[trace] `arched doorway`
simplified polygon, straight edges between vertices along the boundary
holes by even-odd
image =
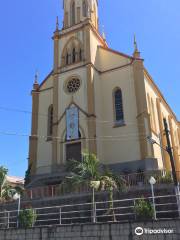
[[[81,138],[81,134],[79,131],[79,139],[78,139],[74,141],[67,141],[65,147],[65,152],[66,162],[72,159],[79,161],[81,161],[82,157],[82,149]]]

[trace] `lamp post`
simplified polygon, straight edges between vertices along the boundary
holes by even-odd
[[[17,193],[15,194],[14,194],[13,198],[14,200],[18,200],[18,205],[17,218],[17,229],[19,226],[19,216],[21,201],[21,195]]]
[[[166,136],[167,144],[166,148],[165,148],[158,143],[153,139],[151,137],[147,137],[148,141],[152,144],[154,145],[154,144],[158,145],[161,149],[167,152],[169,156],[171,165],[172,173],[173,180],[175,189],[175,193],[177,201],[179,215],[180,217],[180,193],[179,184],[177,178],[175,166],[174,159],[172,151],[172,149],[169,135],[170,131],[168,129],[168,125],[166,120],[165,118],[163,119],[164,125],[164,129],[165,127],[164,131]]]
[[[94,180],[90,181],[90,186],[92,189],[92,198],[93,210],[92,208],[93,212],[92,210],[93,219],[93,223],[96,223],[96,211],[95,196],[95,190],[98,189],[99,189],[100,183],[100,181],[97,181]]]
[[[156,212],[155,201],[154,186],[156,184],[156,180],[152,175],[149,181],[149,182],[151,186],[152,197],[153,203],[154,216],[154,220],[157,220]]]

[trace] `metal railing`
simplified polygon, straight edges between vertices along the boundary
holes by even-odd
[[[92,191],[89,186],[84,184],[81,186],[74,187],[70,188],[68,185],[68,188],[62,184],[58,184],[60,185],[54,185],[39,187],[32,188],[30,189],[26,189],[23,196],[23,199],[33,199],[44,198],[48,197],[49,198],[53,197],[64,196],[70,194],[88,193]],[[121,177],[124,181],[124,186],[128,189],[146,186],[149,185],[149,180],[151,176],[154,176],[156,180],[156,184],[169,184],[173,183],[173,180],[171,172],[168,172],[163,170],[161,171],[154,171],[135,173],[131,174],[121,175]],[[177,176],[180,181],[180,172],[177,172]]]
[[[133,198],[131,199],[126,199],[110,201],[104,201],[85,203],[66,205],[46,207],[40,208],[34,208],[37,217],[35,223],[34,221],[33,227],[43,226],[58,225],[69,225],[73,224],[96,223],[115,222],[134,221],[138,220],[138,215],[136,214],[135,207],[138,200],[143,198]],[[156,196],[154,199],[155,205],[154,207],[155,211],[154,215],[156,220],[165,219],[170,219],[179,218],[180,214],[178,208],[178,204],[177,200],[180,196],[174,195],[165,195],[163,196]],[[18,228],[18,218],[19,212],[16,210],[12,211],[6,211],[0,212],[0,228]],[[144,198],[144,199],[153,203],[152,197]]]

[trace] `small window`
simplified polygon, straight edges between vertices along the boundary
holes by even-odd
[[[48,110],[48,132],[47,130],[48,139],[51,138],[52,134],[53,136],[53,105],[51,105]]]
[[[122,93],[121,89],[117,89],[114,94],[114,98],[115,114],[115,122],[118,124],[122,124],[124,123],[124,119],[123,104],[122,97]]]
[[[73,48],[72,55],[72,62],[75,63],[76,61],[76,52],[75,48]]]
[[[66,57],[66,65],[70,64],[69,63],[69,54],[67,52]]]
[[[75,23],[75,2],[74,0],[71,6],[71,25],[74,25]]]
[[[82,50],[80,48],[79,55],[79,61],[82,61]]]
[[[83,8],[82,6],[83,13],[83,17],[87,17],[87,5],[86,0],[84,0],[83,3]]]

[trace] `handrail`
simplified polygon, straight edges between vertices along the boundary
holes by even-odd
[[[135,210],[135,206],[136,202],[143,198],[132,198],[128,199],[122,199],[110,201],[103,201],[95,202],[95,212],[92,206],[92,202],[87,203],[73,204],[69,204],[57,206],[50,206],[39,208],[33,208],[37,215],[37,219],[33,226],[34,227],[40,226],[57,225],[68,225],[80,223],[89,223],[94,221],[99,223],[104,222],[120,222],[125,220],[128,221],[133,219],[135,221],[137,217]],[[167,219],[178,218],[180,215],[178,203],[172,201],[179,199],[180,195],[162,195],[160,196],[155,196],[155,213],[158,219]],[[0,216],[0,228],[17,228],[18,214],[18,210],[8,211],[0,212],[1,215],[4,214],[4,216]],[[152,202],[152,197],[146,197],[145,200]],[[122,203],[127,204],[122,206]],[[102,208],[98,205],[103,205]],[[110,203],[113,203],[111,207]]]
[[[121,179],[122,178],[124,186],[128,189],[135,187],[136,188],[138,187],[149,186],[149,180],[150,176],[154,176],[155,177],[157,181],[157,185],[160,184],[173,184],[172,172],[171,171],[161,170],[157,170],[155,171],[150,171],[135,173],[120,175]],[[31,199],[42,198],[46,197],[50,198],[53,197],[64,196],[68,194],[89,193],[90,193],[91,189],[88,185],[85,185],[70,189],[72,190],[70,191],[66,190],[64,186],[60,184],[58,185],[53,185],[36,187],[28,189],[25,190],[23,198],[26,200]],[[180,181],[180,171],[177,171],[176,174],[179,181]]]

